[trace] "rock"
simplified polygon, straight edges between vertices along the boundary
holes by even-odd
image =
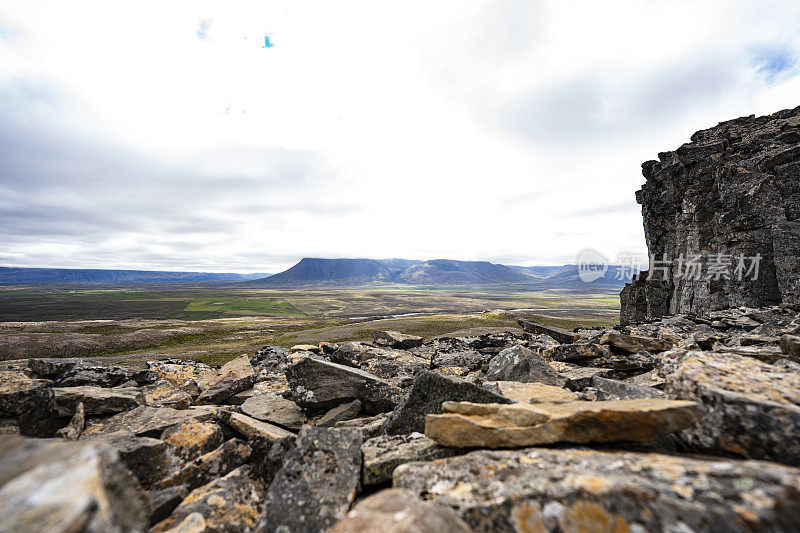
[[[662,390],[665,382],[663,378],[659,376],[656,369],[626,379],[624,382],[628,384],[654,388],[657,390]]]
[[[691,446],[714,453],[732,454],[749,458],[764,459],[800,466],[800,374],[734,354],[703,352],[689,352],[676,372],[667,377],[665,392],[671,397],[696,401],[706,406],[707,414],[694,426],[681,433]]]
[[[664,398],[664,393],[651,387],[632,384],[595,376],[592,380],[591,386],[598,390],[605,392],[613,398],[610,399],[635,399]]]
[[[348,513],[346,518],[337,524],[329,533],[371,533],[377,531],[384,533],[414,533],[427,531],[442,533],[469,533],[473,530],[451,509],[425,502],[411,491],[399,489],[386,489],[361,501]]]
[[[198,422],[211,420],[214,416],[212,413],[192,410],[179,410],[163,407],[155,407],[141,406],[129,411],[120,413],[87,428],[84,432],[84,436],[92,436],[110,433],[118,431],[129,431],[138,436],[158,437],[168,427],[190,421]]]
[[[550,326],[530,320],[524,319],[519,319],[518,324],[522,327],[525,332],[535,334],[546,335],[560,343],[573,343],[579,339],[579,335],[571,331],[556,327]]]
[[[77,387],[84,386],[115,387],[131,379],[133,372],[125,368],[113,366],[94,366],[76,365],[72,369],[67,371],[56,383],[59,387]]]
[[[231,439],[224,443],[218,448],[199,457],[178,471],[164,478],[156,484],[155,488],[160,489],[181,485],[185,485],[190,491],[202,486],[246,463],[250,457],[251,450],[247,443],[237,439]]]
[[[687,458],[669,455],[623,452],[605,452],[581,449],[547,449],[535,448],[518,451],[479,451],[434,462],[404,464],[394,471],[394,487],[408,489],[434,503],[451,508],[476,531],[625,531],[638,532],[655,531],[708,533],[718,531],[765,531],[784,532],[795,531],[800,511],[800,470],[763,462]]]
[[[69,440],[77,440],[81,435],[85,426],[85,412],[83,403],[78,403],[76,407],[73,415],[69,423],[66,427],[60,429],[56,432],[56,436]]]
[[[0,457],[0,529],[11,532],[136,531],[144,531],[148,524],[149,508],[147,499],[137,481],[120,460],[116,451],[99,443],[91,442],[32,439],[3,434],[0,438],[0,449],[4,450]]]
[[[795,361],[800,361],[800,336],[787,334],[780,337],[780,346],[782,353],[788,356]]]
[[[166,452],[168,446],[162,440],[145,437],[136,437],[131,432],[120,431],[89,439],[88,441],[101,442],[117,451],[122,462],[137,478],[143,487],[148,488],[166,474],[168,463]]]
[[[288,437],[294,437],[294,434],[289,431],[279,427],[250,417],[239,413],[227,413],[223,420],[233,429],[239,434],[245,438],[250,438],[256,436],[267,439],[278,439]]]
[[[479,403],[512,403],[512,400],[455,377],[438,375],[432,372],[422,372],[415,377],[411,390],[406,394],[387,420],[384,426],[386,433],[391,435],[408,434],[415,432],[424,432],[426,415],[440,413],[443,401],[467,401]]]
[[[180,463],[189,462],[219,447],[224,441],[224,436],[221,428],[215,423],[190,420],[172,426],[164,430],[160,437],[168,446],[171,454],[178,458]]]
[[[464,373],[476,371],[483,369],[484,365],[487,365],[491,357],[474,350],[463,350],[465,351],[447,352],[435,352],[432,357],[430,363],[430,369],[435,369],[451,367],[457,367]]]
[[[148,369],[157,375],[159,380],[166,380],[178,389],[189,393],[193,398],[198,396],[200,392],[197,384],[197,380],[206,375],[214,373],[214,369],[206,364],[192,361],[176,360],[169,360],[165,361],[156,361],[148,362]]]
[[[221,477],[192,491],[178,506],[168,518],[158,523],[151,529],[151,533],[162,533],[173,528],[177,531],[195,531],[237,533],[250,530],[255,524],[261,510],[261,502],[265,492],[264,482],[254,475],[251,466],[241,466]]]
[[[379,331],[375,333],[373,338],[376,344],[393,347],[393,348],[408,349],[414,348],[422,345],[422,337],[404,334],[396,331]]]
[[[691,142],[674,151],[659,154],[659,161],[647,161],[642,167],[646,182],[635,198],[641,204],[649,256],[669,261],[664,270],[655,271],[650,281],[646,272],[622,291],[621,320],[623,324],[676,313],[705,315],[714,310],[738,306],[797,305],[800,301],[800,229],[796,212],[800,193],[797,183],[797,169],[800,156],[796,139],[786,133],[797,127],[799,108],[761,117],[747,117],[724,122],[712,128],[694,133]],[[686,268],[678,269],[678,259],[691,260],[695,255],[703,268],[700,276],[686,275]],[[760,255],[758,277],[750,270],[756,255]],[[740,257],[744,258],[742,275],[736,275]],[[720,265],[719,276],[708,267],[712,264]]]
[[[220,404],[230,396],[253,387],[254,381],[254,374],[248,358],[244,356],[240,356],[224,365],[214,373],[204,374],[196,381],[201,392],[196,401],[197,405],[208,404]]]
[[[630,335],[626,335],[614,330],[608,330],[598,339],[601,344],[609,345],[613,348],[623,352],[632,353],[636,353],[643,350],[655,353],[666,351],[672,348],[671,342],[660,339]]]
[[[156,523],[166,519],[188,494],[188,490],[183,486],[175,486],[164,489],[149,491],[148,495],[150,502],[151,513],[150,520],[150,526]]]
[[[144,400],[139,390],[134,388],[105,388],[93,386],[80,386],[78,387],[61,387],[53,388],[54,398],[54,413],[58,416],[72,416],[76,409],[77,404],[83,403],[85,414],[90,415],[111,414],[136,408],[142,404]]]
[[[366,486],[382,484],[391,481],[394,469],[401,464],[416,461],[426,461],[448,457],[462,452],[458,449],[441,446],[431,439],[420,433],[413,433],[409,435],[380,436],[367,440],[360,446],[363,454],[362,477],[362,483]]]
[[[607,346],[595,343],[587,343],[576,343],[556,345],[542,350],[541,353],[546,361],[560,361],[567,362],[584,361],[599,358],[608,358],[611,354],[610,350]]]
[[[559,383],[559,375],[543,358],[532,350],[520,345],[516,345],[502,351],[490,361],[485,379],[489,381],[504,381],[537,382],[552,385]]]
[[[357,428],[361,430],[364,438],[367,439],[372,438],[385,433],[384,425],[389,416],[386,413],[370,417],[356,418],[351,420],[338,422],[332,427],[337,428]]]
[[[187,392],[176,387],[170,382],[166,380],[160,380],[142,388],[142,393],[144,397],[144,403],[149,406],[162,407],[168,407],[179,410],[186,409],[192,404],[192,396]]]
[[[292,436],[279,439],[252,438],[249,442],[253,451],[251,458],[251,462],[258,466],[259,473],[266,486],[270,485],[278,471],[282,468],[288,453],[296,447],[296,436]]]
[[[520,404],[507,405],[460,402],[445,402],[441,415],[427,415],[425,434],[443,446],[502,448],[519,447],[566,442],[578,443],[623,441],[652,442],[662,435],[683,429],[695,423],[703,412],[695,402],[657,399],[644,399],[553,404]]]
[[[292,352],[310,352],[316,354],[320,354],[321,350],[320,346],[316,345],[306,344],[299,344],[291,347],[290,350]]]
[[[765,362],[770,363],[789,358],[786,354],[783,354],[779,346],[727,346],[715,345],[713,351],[717,352],[734,353],[738,355],[742,355],[756,359]]]
[[[573,390],[581,390],[585,387],[591,385],[591,378],[595,376],[606,377],[613,377],[614,373],[612,369],[596,367],[586,367],[551,361],[550,364],[559,374],[561,378],[565,380],[564,387]]]
[[[261,518],[255,531],[264,532],[280,531],[282,527],[287,531],[323,531],[331,527],[343,518],[355,498],[358,487],[361,467],[361,432],[356,429],[339,429],[310,427],[306,426],[299,432],[296,448],[288,453],[285,464],[277,474],[268,489]]]
[[[361,403],[359,400],[355,400],[351,402],[337,406],[329,411],[318,420],[316,421],[315,425],[323,427],[331,427],[339,422],[354,419],[358,414],[361,407]]]
[[[306,416],[297,404],[289,400],[283,398],[275,394],[262,394],[246,399],[241,406],[242,412],[247,415],[262,421],[271,423],[296,431],[306,422]]]
[[[368,414],[375,414],[393,409],[402,395],[402,390],[371,374],[357,369],[308,357],[304,357],[286,369],[286,375],[291,391],[291,399],[302,407],[328,409],[337,405],[357,399],[361,401],[363,411]]]
[[[14,417],[20,415],[27,410],[28,407],[35,397],[46,395],[45,390],[51,382],[45,380],[33,379],[20,371],[11,371],[0,371],[0,417]]]
[[[486,389],[506,397],[516,402],[525,403],[564,403],[579,400],[579,395],[569,390],[559,387],[537,383],[523,383],[511,381],[487,381],[482,384]]]
[[[331,362],[363,370],[384,379],[394,378],[403,375],[412,376],[419,371],[428,369],[430,364],[428,360],[411,354],[406,351],[382,348],[378,348],[362,342],[347,342],[339,346],[330,356]]]

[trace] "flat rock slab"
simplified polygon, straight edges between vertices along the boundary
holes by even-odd
[[[422,345],[423,337],[405,334],[395,331],[388,330],[386,331],[379,331],[374,334],[373,338],[377,344],[388,346],[395,348],[408,349],[418,347]]]
[[[195,532],[210,531],[224,533],[237,533],[251,530],[261,511],[261,504],[265,491],[264,482],[255,475],[250,466],[245,465],[235,469],[203,486],[192,491],[178,506],[168,518],[157,524],[151,529],[151,533],[162,533],[168,530],[183,532]]]
[[[291,391],[291,399],[301,407],[314,408],[328,408],[357,399],[362,402],[362,410],[367,414],[375,414],[392,410],[402,395],[402,390],[375,376],[361,370],[309,357],[303,357],[286,369],[286,375]]]
[[[441,446],[431,439],[420,433],[413,433],[409,435],[379,436],[365,441],[361,447],[363,455],[362,474],[362,483],[367,486],[380,484],[391,481],[394,469],[401,464],[418,461],[427,461],[452,456],[463,452],[459,449]]]
[[[189,421],[194,421],[198,422],[212,420],[215,415],[211,412],[200,410],[177,410],[165,407],[157,407],[141,406],[129,411],[120,413],[87,428],[84,432],[85,436],[99,435],[119,431],[128,431],[138,436],[159,437],[162,432],[169,427]]]
[[[517,345],[505,349],[490,360],[485,380],[496,381],[538,382],[556,386],[562,380],[556,371],[536,352],[521,345]]]
[[[176,409],[187,409],[192,403],[192,398],[189,393],[176,387],[170,382],[166,380],[160,380],[155,383],[146,386],[142,388],[145,404],[150,406],[169,407]]]
[[[361,500],[348,514],[346,518],[331,529],[329,533],[372,533],[378,531],[385,533],[410,533],[427,531],[441,533],[470,533],[472,530],[452,509],[426,502],[412,491],[400,489],[387,489]]]
[[[694,426],[681,433],[691,446],[707,451],[775,461],[800,466],[800,373],[791,371],[777,363],[772,365],[743,356],[729,353],[689,352],[675,373],[668,376],[664,391],[671,397],[696,401],[707,407],[707,414]]]
[[[480,403],[512,403],[512,400],[455,377],[441,375],[431,372],[422,372],[415,376],[411,390],[406,394],[387,420],[384,426],[387,434],[409,434],[415,432],[421,433],[425,431],[425,415],[442,413],[442,403],[446,401],[466,401]]]
[[[524,319],[519,319],[518,324],[522,327],[525,332],[541,335],[546,335],[559,342],[560,343],[572,343],[579,339],[579,335],[571,331],[556,327],[543,324],[535,321]]]
[[[647,351],[653,353],[657,353],[669,350],[673,347],[673,343],[669,341],[661,339],[641,336],[627,335],[614,330],[608,330],[598,339],[601,344],[609,345],[613,348],[630,353],[635,353],[641,351]]]
[[[276,394],[259,394],[246,399],[241,406],[242,413],[262,421],[278,425],[296,431],[306,422],[306,417],[301,408],[292,401],[281,397]]]
[[[360,477],[362,435],[358,429],[319,428],[306,426],[299,432],[295,448],[287,454],[283,467],[278,471],[268,489],[262,514],[256,532],[292,531],[316,532],[326,530],[341,520],[355,499]]]
[[[506,397],[520,403],[563,403],[577,401],[580,399],[579,395],[572,391],[560,387],[538,383],[525,383],[510,381],[484,381],[483,387],[491,391]]]
[[[559,450],[529,449],[517,451],[478,451],[440,461],[400,465],[394,472],[394,487],[409,489],[432,502],[450,507],[476,531],[560,531],[567,532],[600,531],[748,532],[754,531],[795,532],[800,519],[800,470],[766,462],[713,459],[705,460],[666,455],[569,449]]]
[[[108,388],[93,386],[81,386],[77,387],[63,387],[53,388],[54,396],[54,412],[56,416],[72,416],[79,402],[84,404],[84,414],[89,415],[111,414],[136,408],[144,403],[144,398],[139,390],[133,387],[127,388],[120,387],[114,388]]]
[[[427,415],[425,434],[444,446],[500,448],[520,447],[561,442],[581,443],[625,441],[652,442],[662,435],[683,429],[695,423],[703,412],[699,404],[688,401],[648,399],[566,403],[560,404],[478,404],[466,402],[445,402],[442,415]]]
[[[246,439],[253,437],[259,437],[272,440],[295,436],[295,434],[285,429],[253,418],[240,413],[226,413],[223,419],[230,427]]]
[[[0,498],[0,529],[11,532],[136,531],[145,531],[148,525],[149,512],[148,501],[138,482],[121,461],[115,449],[96,442],[68,442],[52,439],[32,439],[16,436],[0,435]]]
[[[201,375],[197,381],[200,393],[196,401],[197,405],[210,404],[220,404],[233,395],[253,387],[255,380],[253,369],[247,356],[241,356],[223,365],[218,371]]]

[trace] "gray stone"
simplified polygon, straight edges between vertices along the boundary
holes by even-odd
[[[366,486],[382,484],[391,481],[394,469],[401,464],[416,461],[427,461],[451,456],[464,452],[456,448],[444,447],[419,432],[408,435],[380,436],[366,440],[362,445],[361,449],[363,454],[362,477],[362,483]]]
[[[402,395],[402,390],[375,376],[361,370],[308,357],[304,357],[286,369],[286,375],[291,391],[291,399],[301,407],[314,408],[328,408],[357,399],[361,401],[363,411],[368,415],[392,410]]]
[[[188,490],[183,486],[175,486],[164,489],[152,490],[148,492],[151,510],[150,525],[154,525],[156,523],[166,519],[188,494]]]
[[[780,337],[780,346],[782,353],[796,361],[800,361],[800,336],[787,334]]]
[[[355,418],[351,420],[337,422],[334,426],[334,428],[357,428],[361,430],[364,438],[367,439],[372,438],[385,433],[384,424],[388,418],[388,414],[384,413],[370,417]]]
[[[315,425],[323,427],[332,427],[337,423],[355,418],[359,412],[361,407],[361,403],[359,400],[355,400],[351,402],[337,406],[330,410],[318,420],[316,421]]]
[[[620,381],[594,376],[592,379],[592,387],[608,394],[613,397],[607,399],[633,399],[664,398],[664,393],[652,387],[620,382]]]
[[[489,381],[505,381],[538,382],[550,385],[557,385],[561,380],[558,374],[542,357],[532,350],[520,345],[516,345],[502,351],[490,361],[485,379]]]
[[[56,436],[69,440],[77,440],[81,435],[85,426],[85,412],[83,403],[78,403],[70,420],[70,421],[66,427],[60,429],[56,432]]]
[[[154,487],[160,489],[181,485],[186,486],[189,490],[193,490],[212,481],[216,478],[229,472],[248,462],[252,452],[248,444],[238,439],[231,439],[224,443],[218,448],[199,457],[178,471],[162,479]]]
[[[377,344],[388,346],[395,348],[408,349],[421,346],[423,341],[422,337],[400,333],[400,332],[386,330],[388,331],[379,331],[374,334],[374,339]]]
[[[73,442],[44,439],[33,439],[9,435],[0,435],[0,504],[0,530],[12,532],[58,532],[145,531],[148,524],[149,510],[148,501],[138,482],[120,460],[116,450],[95,442]]]
[[[394,435],[400,434],[421,433],[425,431],[425,417],[429,414],[437,414],[442,412],[441,408],[443,401],[467,401],[479,403],[513,403],[513,401],[500,395],[473,384],[452,376],[444,376],[431,372],[422,372],[415,377],[411,390],[406,394],[387,420],[384,426],[387,434]]]
[[[720,532],[743,533],[752,531],[795,532],[800,515],[800,470],[766,462],[687,458],[653,453],[605,452],[582,449],[551,449],[533,448],[519,451],[479,451],[434,462],[408,463],[394,470],[394,487],[408,489],[434,503],[451,508],[476,531],[558,531],[569,532],[592,531],[650,531],[711,533]]]
[[[309,427],[302,428],[297,438],[297,447],[288,453],[285,463],[268,488],[263,511],[256,532],[290,531],[319,532],[331,527],[342,519],[355,499],[360,477],[362,436],[360,430]]]
[[[306,417],[301,408],[296,404],[290,400],[281,397],[276,394],[260,394],[247,399],[241,405],[242,412],[256,419],[271,423],[296,431],[306,422]]]
[[[84,436],[92,436],[110,433],[118,431],[129,431],[138,436],[159,437],[164,430],[171,426],[190,421],[200,422],[214,419],[214,413],[197,410],[177,410],[165,407],[157,407],[141,406],[129,411],[120,413],[87,428],[84,432]]]
[[[50,383],[49,381],[34,379],[19,371],[13,370],[0,371],[0,417],[14,417],[19,415],[26,411],[30,403],[37,395],[48,394],[44,391]]]
[[[571,331],[556,327],[543,324],[535,321],[524,319],[519,319],[518,324],[522,327],[525,332],[542,335],[546,335],[559,342],[560,343],[572,343],[579,339],[579,335]]]
[[[53,388],[54,396],[54,413],[58,416],[70,416],[74,413],[78,403],[83,403],[85,415],[111,414],[136,408],[144,403],[144,399],[140,391],[134,388],[107,388],[92,386],[80,386],[78,387],[61,387]]]
[[[627,335],[614,330],[609,330],[602,335],[599,340],[600,343],[608,345],[617,350],[633,354],[644,350],[649,352],[656,353],[666,351],[672,348],[673,344],[672,342],[661,339],[631,335]]]
[[[101,442],[117,451],[121,460],[125,465],[138,479],[144,488],[148,488],[166,474],[168,466],[168,462],[166,453],[167,447],[166,443],[162,440],[145,437],[138,437],[129,432],[120,431],[85,440],[89,442]]]
[[[195,402],[199,405],[206,404],[218,404],[224,402],[228,397],[253,387],[255,378],[252,367],[247,356],[241,356],[223,365],[219,370],[212,373],[204,374],[198,378],[197,383],[200,390],[200,394]]]

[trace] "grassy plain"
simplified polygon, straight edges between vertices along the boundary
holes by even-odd
[[[218,364],[242,353],[251,353],[264,344],[290,346],[297,343],[370,339],[375,330],[392,329],[428,337],[477,328],[516,328],[516,317],[526,316],[564,327],[616,324],[620,300],[615,292],[586,294],[560,290],[535,291],[522,287],[432,287],[398,286],[376,287],[263,289],[211,283],[198,284],[84,285],[0,285],[0,360],[36,356],[79,356],[104,357],[115,362],[135,365],[152,358],[187,357]],[[513,310],[512,315],[482,312],[495,309]]]

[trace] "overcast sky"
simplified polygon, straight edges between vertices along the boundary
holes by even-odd
[[[109,2],[0,0],[0,265],[259,272],[278,272],[303,257],[448,258],[526,265],[573,263],[579,250],[591,246],[609,255],[645,252],[641,215],[633,195],[643,182],[639,164],[687,141],[693,132],[742,115],[765,114],[800,105],[800,3],[793,1],[605,1],[405,0],[401,2],[307,0]]]

